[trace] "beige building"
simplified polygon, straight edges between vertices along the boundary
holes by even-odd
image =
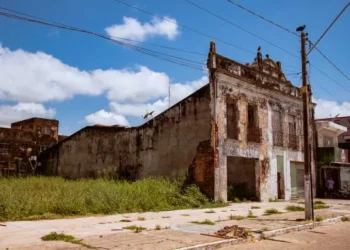
[[[45,167],[45,173],[73,178],[102,176],[107,174],[132,180],[152,176],[174,176],[186,173],[188,182],[195,183],[210,197],[223,200],[235,197],[259,200],[266,200],[273,198],[289,199],[303,194],[303,156],[302,103],[300,88],[294,86],[286,78],[283,72],[281,63],[267,58],[263,59],[259,50],[253,64],[243,64],[227,58],[216,53],[215,43],[211,43],[208,59],[209,83],[189,96],[141,126],[129,128],[119,127],[100,127],[88,126],[62,141],[42,154],[41,160]],[[313,150],[313,126],[310,126],[310,132]],[[309,120],[313,120],[313,106],[311,106]],[[316,168],[312,159],[312,171]]]

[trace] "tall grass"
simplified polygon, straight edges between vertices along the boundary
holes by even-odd
[[[98,179],[67,180],[57,177],[31,177],[27,178],[0,178],[0,221],[31,219],[42,219],[57,218],[65,216],[79,216],[91,214],[106,214],[136,212],[153,211],[159,211],[190,208],[198,208],[222,206],[222,203],[212,203],[202,194],[196,186],[189,186],[183,189],[180,182],[175,182],[162,178],[149,178],[133,182]]]

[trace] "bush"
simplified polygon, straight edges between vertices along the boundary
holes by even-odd
[[[264,211],[264,215],[268,216],[269,215],[276,214],[280,214],[281,212],[274,208],[270,208],[272,209],[267,209]]]
[[[0,221],[17,220],[28,220],[61,218],[67,216],[82,216],[92,214],[106,214],[140,212],[151,211],[162,211],[180,209],[203,208],[210,208],[227,205],[224,203],[217,203],[211,202],[199,191],[198,187],[192,185],[184,188],[179,183],[163,178],[151,178],[130,182],[120,180],[94,179],[68,180],[57,177],[30,177],[26,178],[0,178]]]
[[[304,208],[300,206],[292,205],[290,205],[285,208],[286,210],[291,212],[304,211]]]

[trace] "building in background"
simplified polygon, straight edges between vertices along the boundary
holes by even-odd
[[[326,179],[332,178],[335,184],[334,198],[350,198],[350,117],[335,117],[337,118],[320,119],[316,121],[317,139],[318,143],[317,154],[318,176],[318,196],[323,197],[327,196]]]
[[[283,73],[281,63],[271,60],[268,55],[263,59],[259,50],[253,64],[243,64],[220,55],[216,53],[215,43],[211,43],[208,59],[209,83],[189,96],[140,126],[128,128],[122,127],[88,126],[63,140],[41,154],[40,159],[45,174],[63,176],[69,178],[82,178],[103,176],[108,175],[131,180],[154,176],[175,176],[187,173],[187,181],[198,185],[203,193],[217,200],[226,200],[234,197],[265,201],[271,198],[289,199],[303,195],[304,187],[303,140],[302,117],[303,102],[300,88],[293,86]],[[310,124],[313,124],[314,105],[310,105]],[[311,161],[313,173],[315,169],[314,160]],[[310,126],[311,135],[314,135],[313,126]],[[314,150],[313,139],[310,146]]]
[[[0,172],[4,175],[13,175],[34,173],[38,165],[39,165],[37,159],[41,152],[57,143],[59,139],[58,130],[59,124],[58,120],[39,118],[32,118],[25,120],[16,122],[11,124],[11,128],[0,128]]]

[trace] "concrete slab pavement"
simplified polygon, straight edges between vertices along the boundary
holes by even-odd
[[[39,221],[27,221],[7,222],[5,227],[0,227],[0,249],[28,249],[33,246],[37,249],[67,249],[67,244],[74,249],[82,246],[67,243],[61,248],[62,242],[54,243],[41,241],[41,237],[51,232],[70,234],[86,243],[99,247],[112,249],[124,249],[123,247],[130,249],[134,246],[138,249],[148,249],[141,246],[148,246],[157,249],[171,249],[217,241],[222,241],[222,239],[213,237],[200,235],[200,233],[212,233],[226,226],[236,225],[252,229],[257,231],[262,229],[272,230],[307,223],[295,220],[304,218],[304,212],[286,213],[285,207],[296,202],[270,202],[264,203],[251,202],[247,203],[235,203],[226,207],[211,209],[179,210],[174,211],[137,213],[67,219]],[[336,217],[341,215],[350,214],[350,201],[328,201],[324,201],[332,206],[328,209],[316,210],[316,214],[326,218]],[[229,215],[236,215],[247,216],[250,209],[257,218],[240,220],[229,220]],[[131,232],[122,228],[131,225],[141,226],[148,229],[139,233]],[[263,216],[264,211],[270,208],[275,208],[284,213],[270,216]],[[202,221],[206,219],[214,221],[216,225],[199,225],[191,223],[191,221]],[[164,229],[162,230],[154,230],[157,225]],[[127,219],[131,222],[120,222]],[[251,207],[261,207],[255,210]],[[118,246],[114,245],[118,241]]]

